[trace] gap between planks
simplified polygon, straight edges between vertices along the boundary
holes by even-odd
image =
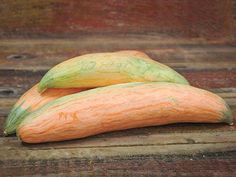
[[[161,134],[157,132],[157,133],[146,135],[128,135],[121,137],[102,137],[94,136],[86,138],[80,139],[61,142],[46,143],[40,144],[30,144],[24,143],[22,144],[20,140],[16,137],[8,137],[0,138],[0,151],[3,150],[36,150],[40,149],[41,150],[60,149],[83,148],[98,148],[102,147],[106,148],[111,147],[127,147],[144,146],[169,145],[192,144],[217,144],[232,143],[236,143],[236,131],[226,131],[224,132],[212,132],[190,133],[168,133]]]
[[[165,145],[139,146],[117,147],[107,147],[85,148],[55,149],[53,148],[45,150],[40,149],[34,150],[9,150],[5,149],[0,151],[0,157],[1,161],[18,160],[24,161],[33,160],[45,160],[54,159],[79,158],[90,159],[95,158],[118,157],[138,156],[153,155],[184,155],[202,153],[219,152],[236,151],[236,143],[208,143],[206,144],[183,144]]]
[[[90,138],[78,140],[64,142],[50,143],[34,145],[23,145],[15,138],[10,137],[8,138],[0,138],[0,157],[1,161],[12,160],[39,160],[69,158],[97,158],[95,157],[103,158],[113,156],[117,156],[152,155],[152,154],[167,155],[179,154],[183,155],[207,152],[219,152],[236,151],[236,132],[216,132],[214,133],[178,133],[162,135],[152,135],[137,137],[130,136],[119,138]]]

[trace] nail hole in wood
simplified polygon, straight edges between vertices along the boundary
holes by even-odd
[[[5,88],[7,89],[3,88],[1,89],[0,90],[0,97],[10,97],[15,95],[15,91],[11,89],[9,89]]]
[[[14,54],[7,56],[7,59],[19,60],[22,59],[30,59],[34,58],[34,56],[30,54],[26,54],[24,53],[22,54]]]

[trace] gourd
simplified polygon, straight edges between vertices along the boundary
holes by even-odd
[[[17,134],[22,141],[29,143],[38,143],[56,141],[67,140],[86,137],[106,132],[142,127],[162,125],[176,123],[188,122],[195,123],[213,123],[224,122],[229,124],[233,124],[232,114],[226,102],[219,96],[210,92],[187,85],[173,83],[157,82],[144,83],[128,83],[109,86],[81,92],[62,97],[50,102],[26,117],[19,126],[17,130]]]
[[[181,75],[174,70],[167,66],[151,59],[145,54],[141,52],[135,51],[117,51],[119,52],[102,53],[98,53],[88,54],[76,57],[65,61],[55,66],[48,71],[41,80],[39,84],[39,92],[42,92],[49,88],[92,88],[105,86],[117,84],[121,83],[136,82],[154,82],[158,81],[169,82],[184,84],[188,85],[188,81]]]
[[[9,114],[6,120],[4,127],[4,134],[7,135],[15,133],[17,127],[25,117],[35,110],[47,103],[57,98],[70,94],[82,91],[83,89],[76,88],[68,89],[49,89],[43,93],[41,95],[38,91],[38,84],[37,84],[23,94],[15,104]]]

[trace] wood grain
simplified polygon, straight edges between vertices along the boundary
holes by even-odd
[[[213,143],[217,144],[226,143],[236,143],[236,132],[231,130],[226,131],[208,132],[183,132],[179,133],[175,132],[163,133],[153,129],[152,133],[146,134],[129,134],[121,136],[115,136],[114,132],[112,136],[99,136],[95,136],[71,141],[39,144],[28,144],[24,143],[23,146],[16,137],[1,137],[0,140],[1,148],[0,146],[0,151],[7,150],[5,149],[12,150],[20,150],[24,151],[29,150],[40,150],[61,149],[84,148],[114,147],[147,146],[165,145],[188,144],[204,144]],[[10,158],[4,155],[3,154],[1,159],[5,158],[9,159]],[[172,153],[177,153],[176,151]]]
[[[34,39],[24,40],[20,39],[0,40],[0,176],[79,176],[158,176],[203,176],[236,176],[236,135],[236,125],[230,126],[223,124],[176,124],[157,127],[143,128],[107,133],[78,140],[34,145],[22,144],[15,136],[3,137],[2,131],[4,122],[10,109],[17,99],[29,88],[39,81],[48,69],[58,63],[68,58],[75,56],[92,52],[98,52],[113,51],[125,49],[136,49],[146,52],[153,58],[172,67],[185,76],[192,85],[209,90],[223,97],[230,105],[234,114],[234,122],[236,122],[236,71],[235,46],[234,42],[219,41],[189,40],[166,38],[150,35],[128,35],[124,38],[120,35],[107,36],[99,35],[85,36],[74,39]]]
[[[112,159],[120,160],[121,162],[128,159],[132,160],[139,157],[139,159],[143,158],[159,156],[159,160],[169,161],[168,156],[177,155],[171,161],[178,159],[178,155],[184,155],[192,157],[194,160],[194,155],[203,154],[201,158],[204,159],[204,154],[208,154],[214,152],[213,157],[220,151],[227,152],[234,152],[236,143],[235,132],[228,132],[194,133],[189,133],[149,134],[137,136],[139,135],[125,136],[124,141],[120,141],[121,137],[94,137],[86,138],[81,140],[69,141],[69,143],[63,142],[40,144],[42,145],[33,145],[21,144],[15,137],[3,138],[0,139],[0,160],[3,165],[3,169],[9,172],[8,168],[13,167],[23,168],[27,166],[27,164],[31,165],[37,163],[41,166],[45,161],[49,163],[53,161],[59,163],[58,165],[66,161],[70,161],[73,163],[74,160],[78,161],[82,164],[86,162],[95,163],[98,161],[104,161]],[[225,158],[221,162],[229,161],[232,166],[235,159],[235,152],[230,159]],[[230,169],[233,173],[235,168]],[[38,167],[33,168],[35,171]],[[7,151],[9,153],[3,153]],[[213,170],[216,167],[212,167]],[[56,172],[60,172],[60,168],[59,170]],[[165,156],[161,158],[160,156]]]
[[[195,176],[200,177],[211,176],[218,177],[227,176],[231,177],[235,176],[236,152],[232,151],[233,152],[217,153],[202,153],[185,156],[172,155],[166,156],[150,155],[152,156],[137,156],[122,158],[118,157],[103,159],[98,157],[92,160],[77,158],[37,161],[33,160],[23,161],[6,161],[0,168],[0,172],[1,176],[14,176],[18,175],[33,176],[94,176],[157,176]]]
[[[117,1],[103,0],[99,2],[95,0],[85,1],[79,1],[73,0],[69,1],[61,0],[37,0],[31,1],[23,0],[19,1],[13,0],[2,0],[0,7],[0,37],[9,37],[48,36],[52,37],[59,36],[79,36],[85,33],[158,33],[161,35],[178,36],[200,38],[231,38],[233,31],[233,4],[231,0],[226,0],[222,1],[216,0],[181,1],[175,0],[170,1],[162,0],[155,0]]]
[[[0,40],[0,59],[1,63],[0,68],[2,70],[17,70],[46,71],[51,67],[61,62],[73,57],[89,53],[102,52],[111,52],[121,50],[140,50],[147,53],[152,58],[176,69],[188,70],[217,69],[231,69],[236,68],[236,48],[233,42],[228,44],[214,44],[214,41],[210,44],[203,41],[193,40],[175,40],[171,38],[160,40],[157,36],[149,35],[131,35],[124,38],[121,36],[105,36],[95,35],[93,36],[87,36],[80,39],[72,40],[64,39],[50,40],[46,39],[30,40]]]

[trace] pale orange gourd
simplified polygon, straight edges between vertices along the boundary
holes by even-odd
[[[47,103],[60,97],[74,93],[80,92],[81,91],[86,89],[75,88],[63,89],[48,89],[43,93],[40,94],[38,91],[38,84],[37,84],[23,94],[15,104],[12,109],[6,120],[4,128],[4,134],[6,135],[15,133],[16,129],[16,128],[23,119],[29,114],[42,106]]]
[[[47,89],[44,93],[39,93],[37,87],[38,89],[39,84],[37,84],[23,94],[15,104],[12,109],[6,120],[4,128],[4,134],[7,135],[15,133],[16,128],[23,119],[29,114],[45,104],[57,98],[70,94],[82,91],[82,90],[86,90],[86,88],[67,88],[63,89],[59,88],[51,88]],[[145,58],[150,58],[144,53],[139,51],[133,50],[123,50],[117,52],[129,56],[135,56]]]
[[[91,88],[100,87],[123,83],[136,82],[168,82],[189,85],[188,81],[180,74],[171,68],[159,62],[148,57],[145,53],[133,50],[113,52],[99,53],[95,53],[78,56],[65,61],[53,67],[44,75],[39,84],[38,88],[39,92],[43,92],[49,88]]]
[[[112,131],[141,127],[161,125],[174,123],[187,122],[197,123],[202,122],[212,123],[225,122],[229,124],[233,123],[232,118],[232,114],[227,104],[222,98],[217,95],[207,91],[190,86],[171,83],[163,83],[154,82],[150,83],[132,83],[122,84],[98,88],[74,94],[57,99],[47,104],[27,117],[18,127],[17,133],[21,140],[28,143],[37,143],[75,139]]]

